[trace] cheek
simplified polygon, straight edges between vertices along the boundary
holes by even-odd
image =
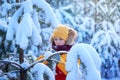
[[[56,41],[55,44],[58,45],[64,45],[66,43],[62,41]]]
[[[65,45],[65,41],[61,41],[60,44],[61,45]]]
[[[64,45],[65,43],[66,42],[61,42],[61,45]]]

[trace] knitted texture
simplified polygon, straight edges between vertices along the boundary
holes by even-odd
[[[52,37],[52,39],[56,37],[58,37],[66,41],[68,37],[68,30],[69,30],[67,26],[63,25],[59,25],[53,32]]]

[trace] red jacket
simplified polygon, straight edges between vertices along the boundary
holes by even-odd
[[[66,56],[66,54],[62,54],[60,57],[60,64],[59,62],[56,66],[56,71],[55,80],[66,80],[67,72],[65,69]]]

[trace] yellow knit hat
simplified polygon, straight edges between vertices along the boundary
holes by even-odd
[[[62,38],[62,39],[66,41],[68,37],[68,32],[69,30],[67,26],[63,25],[59,25],[53,32],[52,37],[52,39],[56,37]]]

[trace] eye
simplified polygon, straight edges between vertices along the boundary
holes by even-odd
[[[54,37],[54,41],[57,41],[59,39],[55,38]]]
[[[59,40],[64,40],[61,38],[59,38]]]

